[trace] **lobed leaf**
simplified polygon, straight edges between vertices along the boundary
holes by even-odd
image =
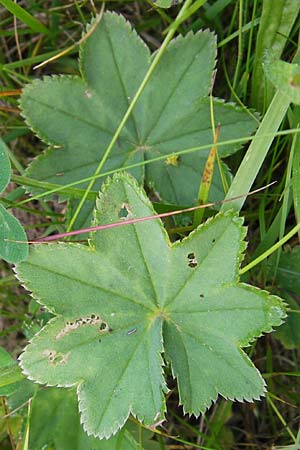
[[[0,140],[0,192],[4,191],[9,182],[10,178],[10,169],[11,171],[10,163],[5,143],[1,138]]]
[[[163,374],[163,353],[178,381],[180,400],[186,412],[198,415],[206,410],[219,394],[227,398],[250,401],[264,394],[265,386],[263,379],[241,348],[248,345],[256,337],[280,324],[285,314],[280,298],[239,282],[238,272],[245,244],[243,240],[245,233],[241,219],[231,212],[217,216],[198,228],[181,242],[171,244],[160,220],[142,222],[92,233],[89,245],[65,244],[41,245],[32,251],[28,260],[17,267],[18,277],[33,294],[35,298],[56,316],[33,338],[20,359],[23,371],[32,380],[52,386],[76,386],[83,425],[87,432],[101,438],[115,434],[124,424],[130,413],[149,426],[164,418],[165,408],[164,393],[167,389]],[[152,205],[132,177],[126,174],[116,174],[102,189],[95,213],[95,224],[101,224],[153,214]]]
[[[4,259],[10,263],[17,263],[27,258],[28,254],[27,236],[23,228],[18,219],[13,216],[0,204],[0,257]],[[23,243],[16,242],[14,241],[20,241]]]
[[[82,77],[46,77],[25,87],[20,103],[25,119],[34,132],[51,147],[35,160],[27,171],[27,175],[36,179],[64,185],[93,175],[97,166],[151,63],[153,57],[144,43],[121,16],[109,12],[104,14],[99,23],[93,21],[89,27],[91,34],[83,43],[80,50],[80,65]],[[190,204],[196,201],[199,184],[209,149],[171,158],[173,152],[213,143],[208,97],[215,64],[216,50],[216,40],[213,32],[203,31],[174,39],[170,44],[121,133],[104,167],[102,172],[110,171],[137,164],[142,164],[130,170],[138,181],[154,188],[159,197],[169,203]],[[256,123],[247,112],[233,105],[214,100],[216,122],[222,126],[219,141],[235,139],[251,134],[256,127]],[[218,200],[224,196],[219,171],[215,170],[210,200]],[[236,143],[219,148],[220,156],[226,156],[241,148]],[[143,167],[142,162],[162,156],[163,160]],[[99,189],[103,180],[98,180],[94,187]],[[87,183],[81,183],[79,187],[85,187]],[[80,221],[86,221],[87,214]],[[225,173],[230,173],[226,166]]]
[[[295,349],[300,348],[300,337],[299,316],[300,312],[299,301],[298,302],[291,296],[285,292],[281,292],[281,294],[288,306],[288,314],[287,318],[285,322],[280,329],[276,330],[274,336],[279,339],[285,348],[290,349]]]
[[[41,450],[45,448],[52,448],[56,450],[85,450],[89,449],[98,450],[147,450],[149,443],[148,436],[143,440],[143,444],[141,447],[134,437],[132,431],[129,426],[124,427],[118,434],[107,441],[101,441],[93,437],[87,435],[82,429],[79,418],[76,395],[73,389],[63,390],[56,388],[50,388],[52,389],[40,390],[34,398],[31,407],[30,433],[29,438],[29,450]],[[153,449],[158,447],[152,446]],[[41,417],[43,418],[42,424]]]
[[[152,0],[155,5],[161,8],[169,8],[173,6],[182,2],[182,0]]]
[[[19,375],[21,380],[23,376],[19,374],[21,369],[16,365],[16,363],[10,355],[4,348],[0,347],[0,396],[8,396],[12,394],[16,389],[17,384],[16,379]]]
[[[27,237],[23,228],[19,221],[7,211],[0,202],[0,257],[10,263],[17,263],[27,258],[28,252]],[[0,193],[5,190],[10,180],[11,167],[6,145],[0,137]],[[20,244],[13,241],[21,241],[25,243],[20,245]]]
[[[299,303],[300,281],[300,246],[298,244],[292,248],[287,248],[281,253],[278,267],[276,269],[276,260],[271,258],[269,262],[270,264],[270,272],[269,277],[274,282],[273,277],[274,269],[276,274],[275,283],[276,286],[279,290],[280,294],[285,300],[288,306],[288,315],[285,322],[274,335],[281,341],[285,348],[292,349],[300,347],[300,308]]]
[[[281,92],[289,98],[291,102],[300,105],[300,68],[299,64],[294,63],[290,63],[275,59],[273,54],[270,50],[266,56],[264,66],[265,74],[277,90]]]

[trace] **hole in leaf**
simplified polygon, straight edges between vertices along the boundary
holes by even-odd
[[[105,331],[109,331],[109,329],[107,323],[103,322],[102,322],[99,327],[99,331],[101,332]]]
[[[109,331],[109,329],[108,324],[101,319],[101,317],[95,314],[91,314],[90,316],[82,317],[75,319],[75,321],[68,321],[63,329],[62,328],[56,336],[56,339],[59,339],[63,337],[69,333],[84,326],[90,326],[99,325],[99,331],[101,332],[105,332]]]
[[[128,204],[124,203],[121,206],[121,207],[118,214],[119,219],[128,219],[133,216],[129,208]]]
[[[204,298],[204,294],[200,294],[200,297],[203,298]]]
[[[187,257],[188,262],[188,266],[192,268],[196,268],[198,266],[198,262],[194,252],[192,252],[188,254]]]
[[[46,357],[47,357],[50,364],[66,364],[69,356],[70,354],[70,352],[66,353],[68,354],[59,353],[53,350],[46,350],[41,354]]]
[[[214,239],[212,239],[212,243],[215,243],[217,241]]]

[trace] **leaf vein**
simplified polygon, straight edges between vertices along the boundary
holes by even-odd
[[[199,265],[199,266],[192,270],[190,274],[186,279],[185,281],[175,294],[170,300],[169,302],[166,302],[165,306],[168,306],[172,304],[177,298],[180,294],[186,287],[187,285],[194,276],[197,273],[201,266],[203,266],[205,261],[209,256],[211,253],[211,251],[208,251],[207,253],[201,261]],[[227,231],[227,229],[223,229],[216,241],[216,242],[220,240],[225,232]]]
[[[124,95],[128,108],[130,106],[129,97],[128,99],[129,96],[126,90],[126,86],[125,85],[122,77],[122,73],[120,70],[117,59],[115,57],[114,48],[113,44],[111,40],[110,34],[111,33],[107,32],[107,37],[109,45],[111,49],[112,55],[114,62],[116,70]],[[138,130],[134,115],[132,113],[131,116],[135,131],[137,141],[139,141]]]
[[[29,267],[30,266],[37,267],[40,269],[38,270],[49,272],[66,278],[74,282],[74,281],[84,285],[90,287],[100,290],[104,292],[115,296],[127,301],[143,307],[146,309],[151,311],[151,308],[144,304],[140,302],[139,302],[132,298],[119,293],[107,288],[105,288],[96,284],[93,284],[89,282],[58,272],[52,269],[46,268],[46,269],[42,267],[37,264],[33,264],[32,262],[28,262]]]
[[[116,389],[120,384],[127,371],[130,364],[135,354],[140,346],[144,342],[141,338],[137,343],[132,352],[129,356],[126,362],[126,364],[116,382],[113,387],[112,392],[116,390]],[[99,417],[98,424],[97,428],[99,428],[102,420],[110,404],[110,402],[112,398],[112,396],[110,396],[107,400],[101,413]],[[147,334],[147,329],[146,331],[145,329],[143,338]],[[130,413],[131,409],[131,404],[128,412]]]
[[[187,64],[184,70],[181,74],[179,78],[172,89],[171,90],[164,103],[159,113],[155,122],[152,126],[144,140],[145,140],[146,143],[148,139],[149,139],[149,137],[153,132],[157,126],[157,125],[161,119],[162,115],[163,114],[175,92],[185,76],[187,71],[191,68],[194,63],[196,59],[196,55],[194,55],[191,63]]]

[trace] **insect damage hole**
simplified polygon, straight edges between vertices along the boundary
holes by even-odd
[[[196,268],[198,266],[198,262],[194,252],[192,252],[187,255],[188,266],[192,268]]]
[[[133,216],[128,204],[126,203],[122,203],[121,207],[118,213],[118,215],[119,219],[123,219],[124,220],[132,218]]]
[[[102,333],[111,331],[107,323],[103,321],[100,325],[99,328],[99,332]]]
[[[54,350],[44,350],[46,351],[42,352],[42,356],[44,356],[48,359],[49,363],[53,365],[62,364],[66,364],[70,354],[70,352],[69,352],[66,354],[61,353],[57,352]]]
[[[80,328],[84,326],[91,326],[98,325],[99,327],[98,329],[100,333],[110,332],[110,329],[108,325],[105,321],[103,321],[101,317],[95,314],[91,314],[91,315],[85,317],[81,317],[76,319],[73,321],[68,321],[64,327],[64,328],[60,330],[58,334],[56,335],[56,339],[59,339],[63,337],[69,333]]]

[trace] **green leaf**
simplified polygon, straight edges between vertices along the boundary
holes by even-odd
[[[219,394],[227,398],[250,401],[264,394],[265,386],[263,379],[241,348],[248,345],[255,337],[281,323],[285,313],[280,299],[256,288],[239,282],[238,270],[245,244],[242,240],[245,234],[241,219],[230,212],[216,217],[197,229],[181,242],[171,244],[160,220],[147,221],[92,233],[89,246],[74,244],[58,244],[38,246],[33,250],[28,260],[18,266],[17,273],[19,278],[43,305],[56,316],[32,340],[21,357],[21,368],[29,378],[43,384],[65,386],[76,385],[82,422],[86,431],[101,438],[110,436],[123,426],[130,413],[146,424],[151,425],[163,419],[166,407],[163,393],[167,391],[162,369],[163,364],[162,353],[170,364],[179,386],[180,399],[185,411],[197,415],[207,409]],[[153,208],[146,195],[129,175],[119,174],[105,184],[95,212],[95,224],[101,224],[153,214]]]
[[[273,54],[269,52],[266,57],[264,67],[265,73],[267,77],[277,89],[288,97],[290,101],[296,104],[300,104],[300,66],[295,63],[288,63],[274,58]]]
[[[260,111],[266,111],[269,106],[274,95],[274,90],[271,84],[264,74],[263,63],[266,51],[271,50],[276,60],[279,59],[289,39],[288,37],[290,34],[300,10],[300,5],[298,0],[275,0],[264,0],[262,4],[262,10],[259,25],[258,35],[257,33],[255,51],[253,57],[253,67],[251,93],[251,105]]]
[[[16,388],[14,392],[8,397],[7,402],[8,406],[11,411],[18,410],[27,405],[29,400],[34,397],[40,386],[25,378],[21,373],[19,365],[16,364],[14,368],[19,369],[19,376],[23,378],[16,384]]]
[[[25,376],[21,374],[20,368],[17,364],[13,363],[15,364],[8,364],[5,366],[1,367],[0,376],[0,395],[9,395],[16,390],[18,382],[23,380]]]
[[[38,386],[25,378],[21,371],[21,369],[17,363],[4,349],[0,347],[0,396],[4,396],[8,397],[7,400],[10,410],[15,410],[25,405],[28,400],[33,396]],[[1,418],[0,420],[0,431],[1,429]]]
[[[0,203],[0,257],[9,262],[10,263],[16,263],[26,259],[28,255],[28,249],[27,238],[24,230],[20,223],[16,218],[6,211],[6,210]],[[23,243],[17,242],[13,241],[20,241]]]
[[[0,0],[0,3],[9,11],[22,22],[25,24],[35,32],[38,33],[49,34],[49,30],[37,19],[33,16],[27,11],[15,2],[12,0]]]
[[[10,179],[10,172],[11,170],[10,163],[7,151],[7,147],[2,139],[0,139],[0,192],[4,191],[4,190],[8,184]]]
[[[140,450],[147,449],[147,447],[140,447],[138,442],[134,438],[131,432],[125,426],[118,434],[107,441],[101,441],[93,437],[87,435],[82,429],[78,412],[76,393],[73,389],[64,390],[56,388],[50,388],[52,389],[40,390],[32,402],[32,409],[30,423],[30,429],[29,450],[41,450],[46,448],[50,448],[54,450],[85,450],[89,449],[98,450]]]
[[[278,268],[276,272],[276,285],[281,289],[299,295],[300,291],[300,244],[292,248],[286,247],[280,256],[280,260]]]
[[[299,304],[300,282],[300,246],[298,245],[291,249],[287,248],[281,253],[278,267],[276,273],[276,285],[279,289],[279,291],[292,311],[288,311],[288,315],[285,322],[279,330],[274,334],[282,343],[288,349],[300,348],[300,308]],[[271,265],[271,269],[275,266]],[[297,294],[293,296],[290,294]]]
[[[27,172],[28,176],[40,180],[64,185],[93,175],[115,131],[145,75],[153,57],[144,43],[131,28],[124,18],[113,13],[105,13],[99,24],[92,22],[93,31],[81,46],[80,55],[81,78],[64,76],[46,77],[42,80],[36,80],[24,89],[21,102],[24,117],[33,131],[51,147],[33,162]],[[170,203],[189,204],[196,202],[199,184],[209,150],[203,150],[173,158],[168,157],[174,152],[202,145],[209,145],[213,140],[208,97],[215,64],[216,50],[216,40],[213,33],[205,31],[178,37],[171,42],[119,137],[103,169],[104,172],[136,164],[142,164],[130,171],[140,181],[154,188],[160,198]],[[216,99],[214,103],[216,123],[221,123],[220,141],[234,139],[251,134],[257,125],[246,111]],[[218,200],[224,197],[220,174],[216,169],[210,199]],[[219,156],[224,157],[238,150],[241,145],[233,144],[219,147]],[[143,162],[158,157],[164,158],[158,162],[143,166]],[[103,180],[98,180],[94,188],[99,189]],[[78,186],[85,187],[86,182]]]
[[[286,302],[288,306],[292,311],[288,311],[288,315],[285,322],[280,329],[275,331],[274,336],[279,339],[286,349],[291,349],[300,348],[300,312],[299,299],[298,302],[292,297],[286,293],[281,293]]]
[[[0,347],[0,396],[6,396],[10,395],[15,391],[17,387],[16,382],[16,371],[17,373],[17,382],[19,379],[23,379],[23,375],[20,372],[20,368],[16,364],[16,363],[6,350]]]
[[[170,8],[170,7],[178,4],[182,2],[182,0],[152,0],[153,3],[157,6],[161,8]]]
[[[28,245],[26,244],[27,238],[24,229],[16,218],[7,212],[7,211],[0,203],[0,257],[11,263],[16,263],[25,259],[28,255]],[[11,168],[6,145],[2,139],[0,139],[0,192],[4,190],[8,184],[10,179],[10,174]],[[14,242],[9,241],[23,241],[26,242],[22,244]]]

